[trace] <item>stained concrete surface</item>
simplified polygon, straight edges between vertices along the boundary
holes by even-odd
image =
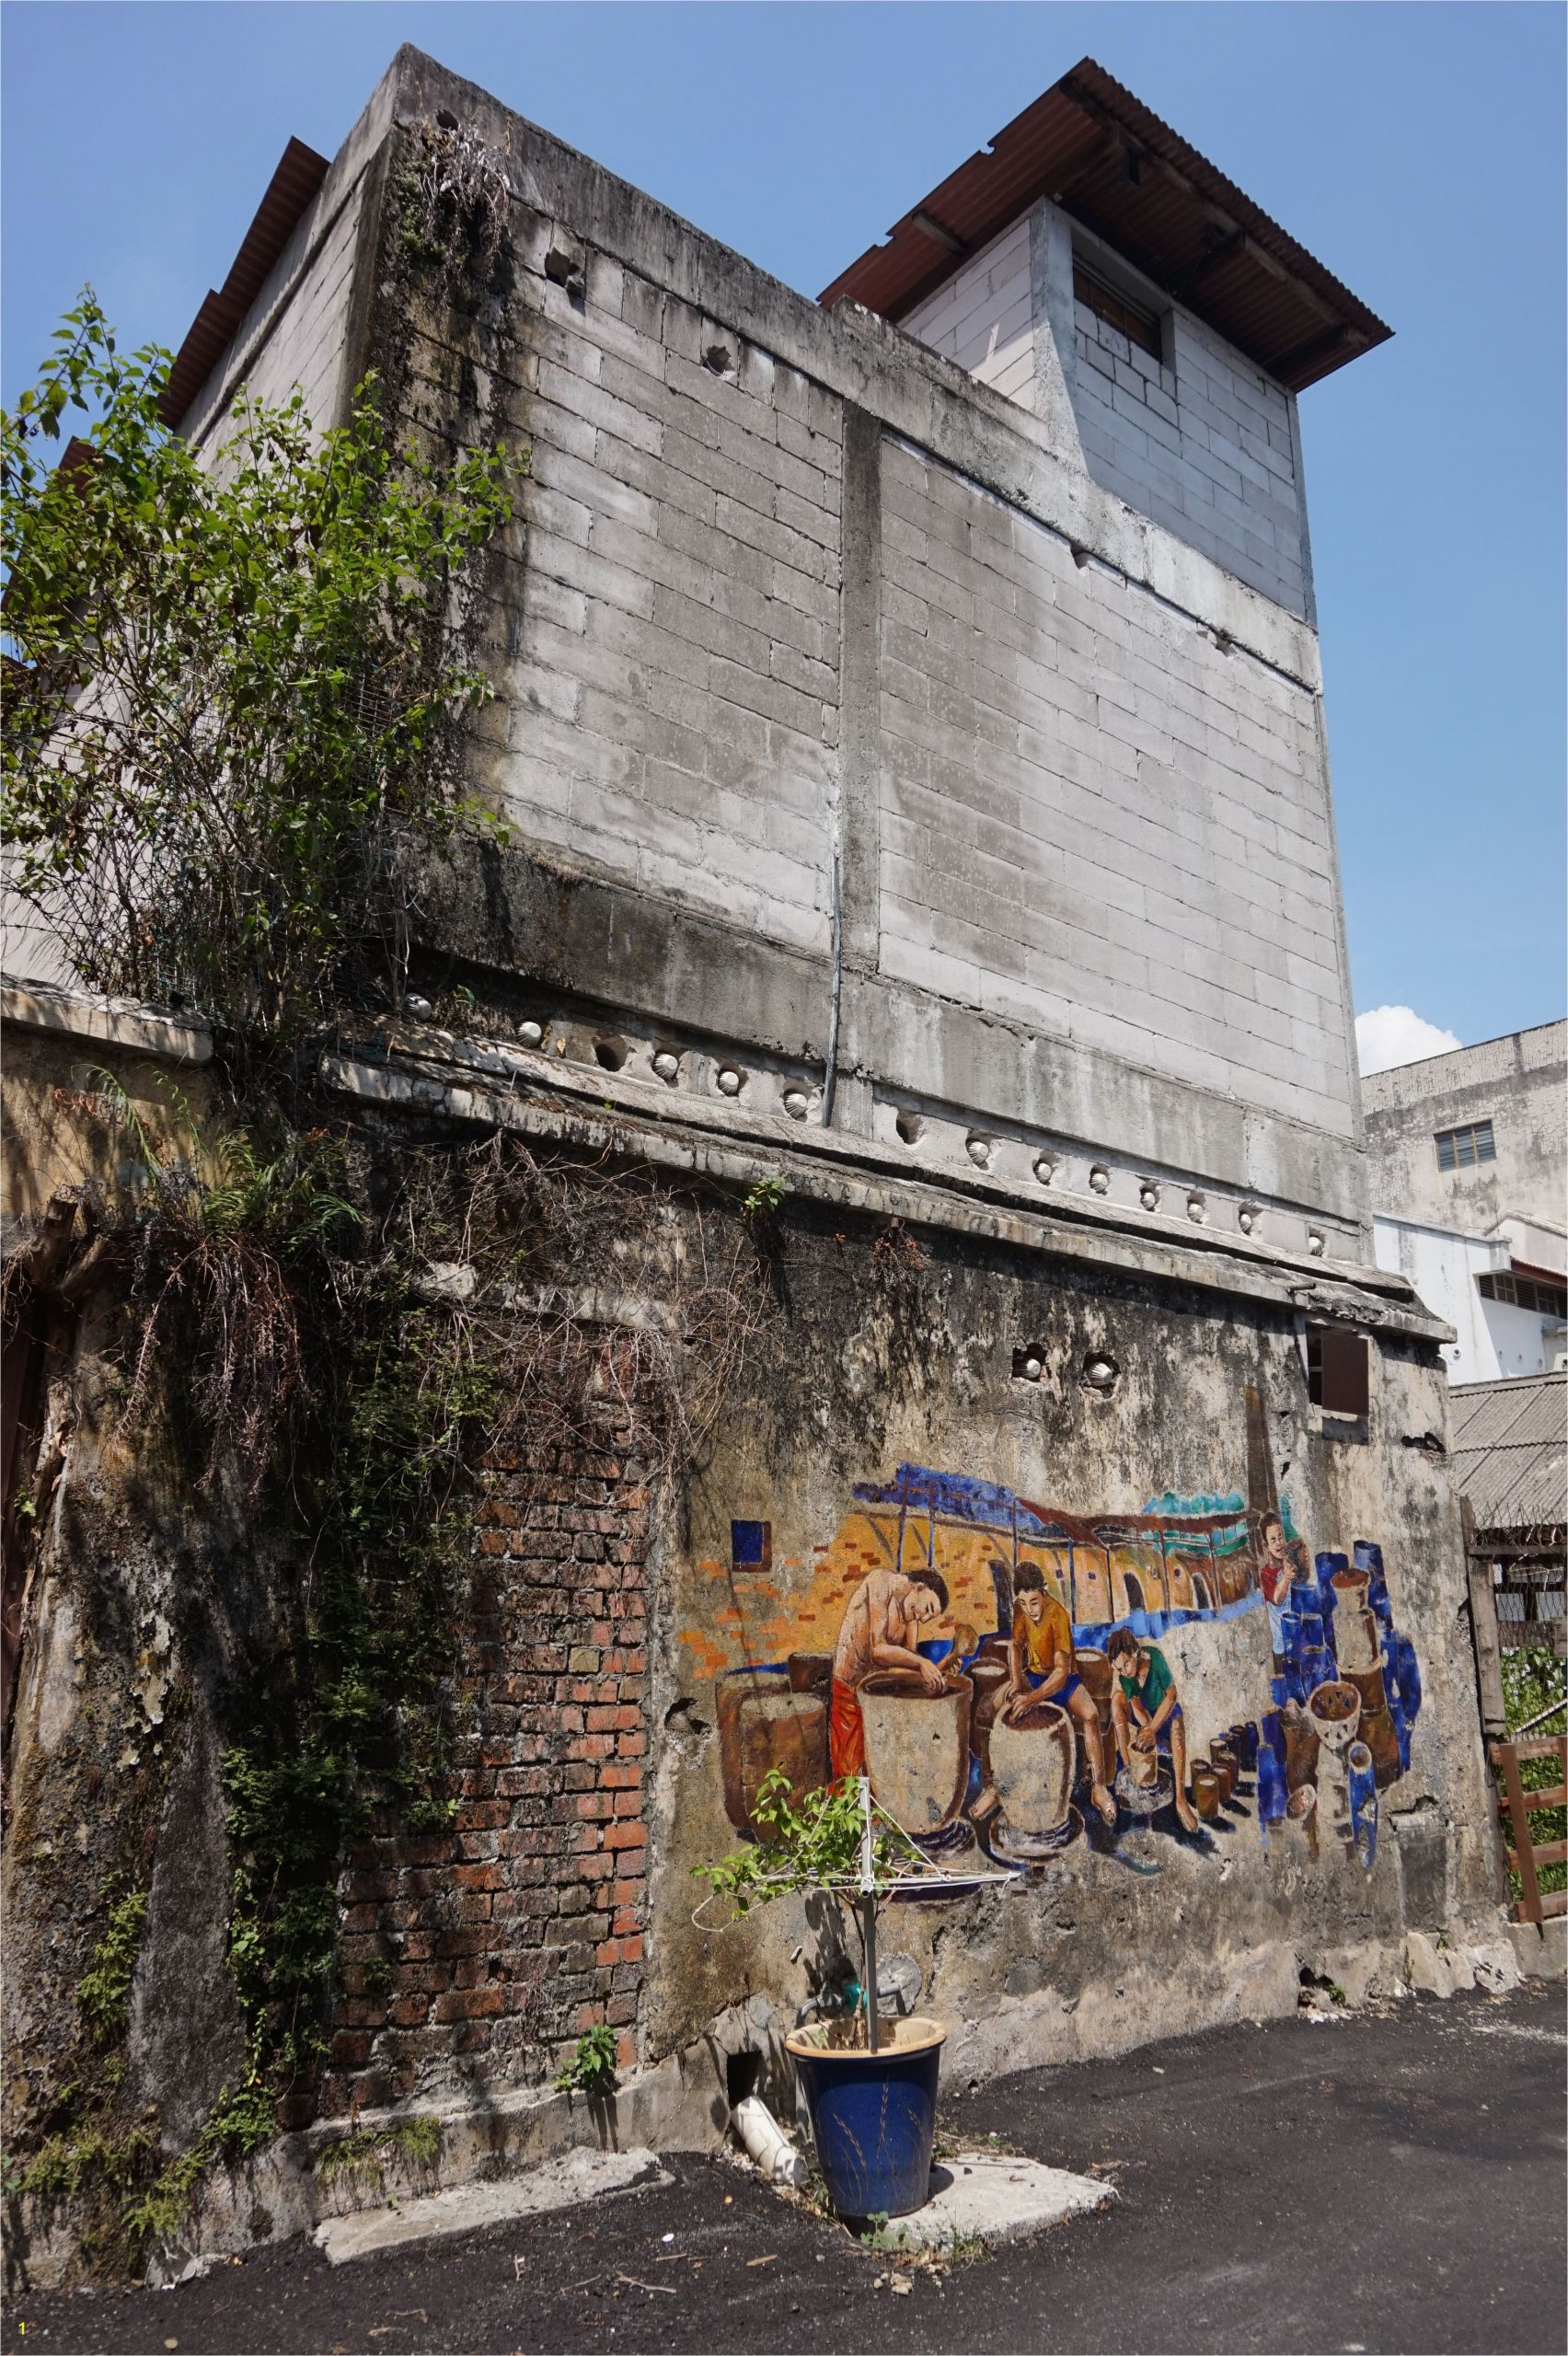
[[[781,2200],[742,2166],[676,2156],[665,2185],[334,2269],[304,2240],[259,2255],[178,2290],[14,2300],[5,2318],[3,2346],[62,2351],[305,2351],[687,2350],[1157,2351],[1472,2351],[1508,2356],[1564,2349],[1563,1997],[1561,1988],[1533,1986],[1509,1996],[1414,2001],[1343,2019],[1298,2017],[1144,2048],[1123,2060],[1020,2073],[974,2095],[947,2086],[944,2126],[963,2145],[997,2137],[1035,2158],[1113,2180],[1122,2197],[1105,2210],[894,2295],[885,2258],[862,2253],[837,2228]]]
[[[316,2230],[312,2240],[334,2267],[394,2248],[468,2235],[488,2228],[671,2180],[651,2151],[638,2147],[624,2153],[573,2150],[558,2161],[499,2181],[473,2183],[426,2197],[392,2203],[325,2221]]]

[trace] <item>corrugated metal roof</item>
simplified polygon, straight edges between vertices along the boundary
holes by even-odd
[[[1553,1374],[1455,1387],[1449,1393],[1451,1449],[1458,1486],[1469,1498],[1478,1531],[1522,1531],[1561,1526],[1568,1519],[1568,1374]]]
[[[158,408],[165,423],[178,427],[260,291],[298,222],[321,186],[329,167],[328,161],[297,139],[291,138],[220,290],[210,290],[180,347]]]
[[[1057,203],[1285,386],[1298,391],[1391,335],[1392,330],[1233,183],[1091,59],[1086,57],[902,218],[882,245],[871,247],[818,298],[826,307],[847,296],[896,321],[951,274],[961,256],[983,247],[1043,196]]]

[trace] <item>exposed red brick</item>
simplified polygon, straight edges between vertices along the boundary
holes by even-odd
[[[409,2093],[447,2062],[470,2081],[500,2083],[543,2075],[559,2048],[598,2021],[617,2029],[619,2067],[635,2062],[644,1948],[646,1835],[641,1820],[647,1734],[643,1716],[649,1488],[609,1409],[602,1446],[579,1450],[496,1450],[486,1469],[475,1517],[472,1593],[455,1674],[471,1715],[455,1743],[448,1792],[457,1802],[450,1835],[409,1836],[396,1809],[376,1812],[370,1838],[355,1842],[343,1882],[342,1985],[320,2108],[334,2118]],[[363,1975],[375,1958],[391,1966],[386,1994],[369,1996]],[[571,1655],[582,1646],[596,1652],[597,1674],[571,1670]]]

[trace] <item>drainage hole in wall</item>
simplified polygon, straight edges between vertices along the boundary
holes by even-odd
[[[594,1051],[597,1063],[607,1070],[614,1072],[621,1070],[627,1062],[628,1051],[625,1041],[617,1037],[595,1038]]]
[[[912,1147],[917,1143],[923,1132],[924,1124],[921,1116],[912,1111],[902,1109],[895,1114],[896,1135],[905,1145]]]
[[[726,2089],[731,2108],[752,2096],[755,2090],[761,2075],[763,2061],[761,2053],[754,2050],[745,2050],[727,2056],[725,2062]]]

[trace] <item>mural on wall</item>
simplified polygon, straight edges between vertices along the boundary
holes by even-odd
[[[1367,1541],[1310,1557],[1272,1479],[1260,1396],[1249,1391],[1249,1496],[1161,1496],[1134,1515],[1075,1516],[972,1476],[904,1463],[890,1481],[860,1483],[832,1542],[817,1549],[806,1594],[793,1601],[766,1522],[734,1522],[730,1565],[711,1565],[737,1598],[718,1615],[728,1644],[687,1633],[698,1667],[714,1671],[726,1810],[737,1831],[755,1834],[753,1805],[767,1773],[781,1766],[800,1791],[863,1772],[878,1801],[934,1860],[973,1853],[1023,1872],[1083,1844],[1135,1861],[1147,1853],[1131,1833],[1148,1831],[1211,1851],[1246,1822],[1314,1860],[1335,1840],[1369,1872],[1378,1854],[1378,1794],[1406,1770],[1422,1688],[1412,1646],[1395,1626],[1380,1547]]]

